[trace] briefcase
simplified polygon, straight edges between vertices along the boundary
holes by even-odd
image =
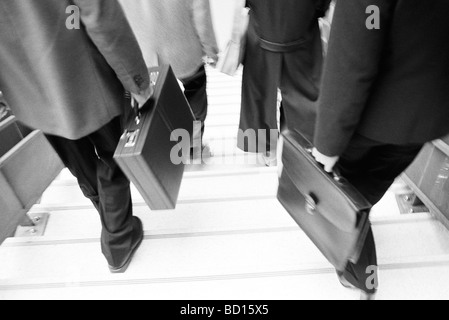
[[[296,132],[287,131],[283,134],[284,142],[282,159],[283,166],[278,193],[278,199],[293,218],[329,261],[340,271],[344,271],[349,261],[357,264],[370,227],[369,214],[372,206],[347,180],[335,173],[329,174],[324,169],[312,156],[313,147],[302,135]]]
[[[120,140],[114,158],[125,174],[136,187],[148,205],[153,210],[170,210],[176,207],[187,158],[178,164],[171,160],[171,154],[179,142],[172,138],[173,130],[184,129],[192,138],[193,125],[195,117],[186,99],[170,66],[166,65],[150,69],[150,77],[154,90],[154,94],[143,108],[135,115],[131,117],[125,126],[125,131]],[[190,153],[183,157],[190,157]]]
[[[45,191],[58,175],[64,167],[60,159],[41,131],[23,131],[14,116],[9,116],[0,123],[0,188],[1,192],[0,199],[0,244],[14,232],[17,226],[24,216],[39,199]]]

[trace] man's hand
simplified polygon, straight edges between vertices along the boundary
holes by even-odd
[[[132,93],[131,94],[133,101],[136,101],[139,109],[143,107],[153,94],[154,93],[154,89],[152,85],[150,85],[144,92],[140,94],[136,94]]]
[[[339,157],[330,157],[320,153],[315,147],[312,154],[318,162],[324,165],[325,172],[326,171],[330,173],[332,172],[335,166],[339,160]]]
[[[204,59],[206,64],[213,68],[217,68],[218,58],[219,60],[218,55],[216,55],[212,57],[207,57]]]

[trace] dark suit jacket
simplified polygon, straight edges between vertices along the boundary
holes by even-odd
[[[400,145],[424,143],[443,136],[449,132],[449,27],[448,19],[449,0],[340,0],[337,4],[323,81],[315,140],[315,144],[319,151],[329,156],[341,155],[356,132],[368,138],[383,143]],[[366,12],[369,5],[378,5],[381,13],[380,30],[367,30],[366,21],[369,16]]]
[[[60,136],[70,139],[79,139],[99,129],[124,111],[123,99],[125,89],[137,94],[149,86],[149,78],[141,51],[121,8],[116,0],[15,0],[0,2],[0,87],[18,119],[31,127],[43,130],[46,133]],[[65,12],[70,5],[78,6],[81,13],[81,30],[70,30],[66,28],[66,20],[70,15]]]
[[[326,11],[330,4],[331,0],[247,0],[247,6],[251,8],[251,16],[257,24],[256,28],[260,38],[270,42],[282,44],[295,42],[308,36],[311,30],[315,30],[316,24],[316,19]]]

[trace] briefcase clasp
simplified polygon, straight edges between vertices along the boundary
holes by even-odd
[[[126,134],[126,141],[125,148],[135,147],[136,143],[137,143],[137,139],[140,132],[140,130],[136,130],[134,131],[128,131]]]
[[[313,216],[316,212],[317,210],[318,202],[313,194],[310,194],[305,196],[306,204],[305,206],[306,210],[307,213]]]

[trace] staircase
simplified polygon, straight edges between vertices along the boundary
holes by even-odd
[[[241,75],[233,78],[209,70],[210,115],[207,125],[206,137],[215,155],[208,166],[190,166],[185,176],[177,210],[164,212],[151,212],[134,189],[135,214],[143,220],[145,227],[145,240],[126,274],[111,276],[100,250],[100,221],[89,201],[84,198],[75,181],[68,172],[63,172],[43,196],[41,203],[33,208],[32,213],[50,212],[50,218],[44,237],[10,238],[0,248],[0,299],[277,299],[358,299],[358,294],[340,287],[332,268],[276,200],[277,182],[277,169],[254,165],[255,155],[246,155],[235,148],[239,114]],[[378,299],[449,299],[449,232],[429,214],[400,215],[394,195],[400,191],[396,185],[375,209],[372,218],[379,254],[381,286]]]

